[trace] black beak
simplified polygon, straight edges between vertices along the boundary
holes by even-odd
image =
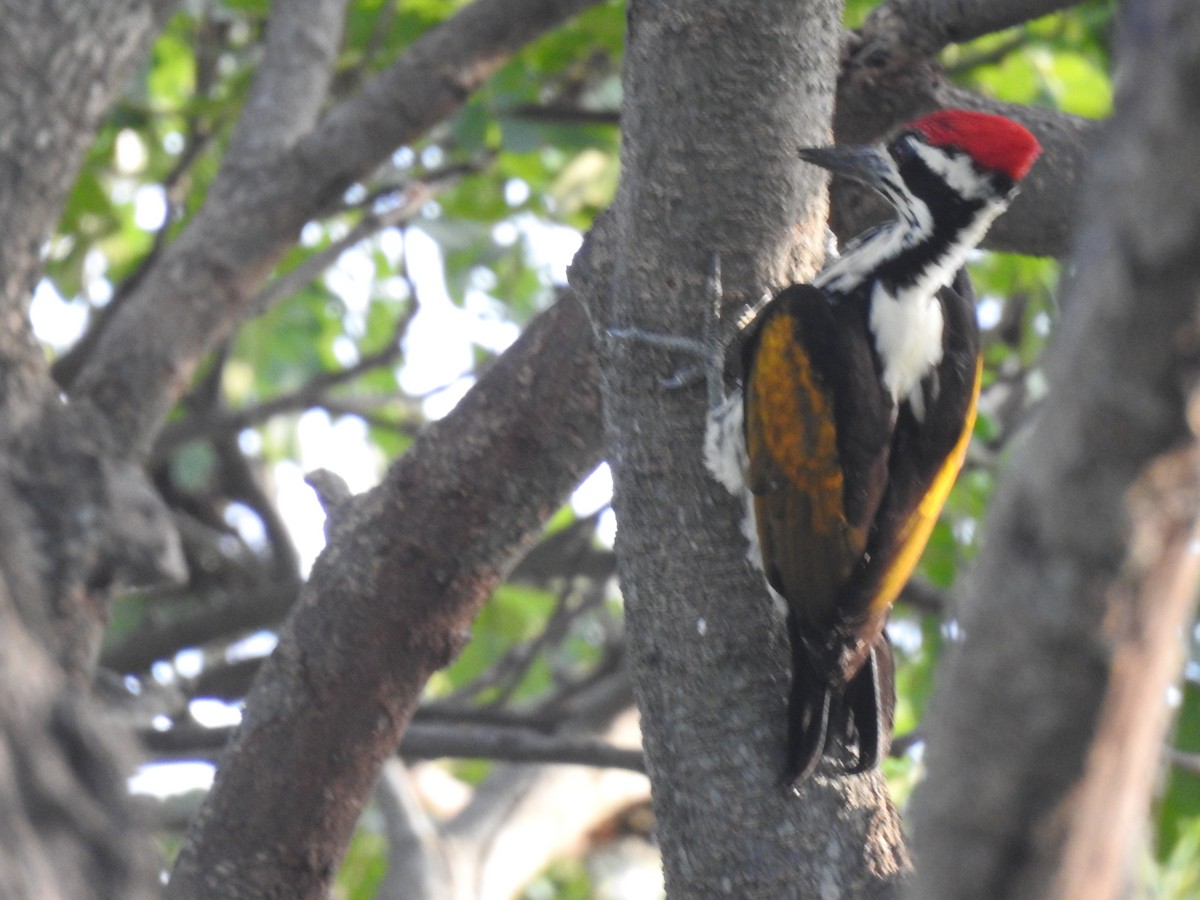
[[[896,208],[900,208],[903,199],[897,185],[901,182],[892,158],[884,147],[872,145],[853,145],[843,146],[836,145],[819,148],[802,148],[797,152],[802,159],[825,169],[836,175],[850,179],[873,189]]]

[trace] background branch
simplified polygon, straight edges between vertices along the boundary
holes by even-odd
[[[1109,598],[1110,618],[1107,630],[1114,644],[1113,660],[1096,734],[1089,751],[1084,779],[1071,803],[1062,870],[1055,876],[1055,897],[1119,898],[1127,895],[1140,850],[1146,843],[1149,800],[1160,776],[1165,736],[1173,713],[1163,698],[1178,681],[1186,656],[1186,644],[1180,637],[1191,628],[1200,577],[1200,455],[1195,446],[1158,460],[1133,489],[1130,502],[1134,525],[1129,566]]]
[[[571,487],[598,462],[600,437],[591,336],[579,306],[567,297],[536,319],[448,417],[424,434],[377,488],[354,501],[338,522],[297,607],[247,698],[245,719],[223,761],[202,813],[180,853],[169,891],[173,897],[226,896],[249,885],[295,884],[298,897],[322,897],[382,763],[398,743],[428,676],[455,657],[481,604]],[[325,787],[321,792],[296,793],[296,780],[316,777]],[[242,803],[249,789],[264,800],[254,813]],[[275,863],[263,866],[264,846]]]
[[[398,147],[412,141],[454,109],[520,46],[597,0],[478,0],[413,43],[397,62],[368,81],[359,92],[333,108],[315,128],[284,151],[250,161],[227,158],[201,210],[135,292],[105,332],[77,378],[74,393],[78,402],[99,412],[118,448],[144,454],[173,401],[182,393],[202,356],[244,317],[264,278],[309,219],[325,214],[355,180],[365,178]],[[248,110],[238,128],[253,128]],[[157,336],[153,344],[138,338],[148,332]]]
[[[1200,188],[1189,160],[1200,151],[1200,107],[1190,81],[1200,65],[1200,9],[1187,1],[1129,6],[1123,34],[1127,77],[1121,82],[1110,133],[1097,152],[1075,260],[1076,276],[1065,288],[1069,299],[1047,372],[1051,389],[1034,430],[1012,461],[991,505],[986,542],[969,585],[960,620],[966,638],[940,672],[926,727],[928,776],[913,802],[914,838],[921,863],[916,894],[922,898],[1046,896],[1063,851],[1075,789],[1083,776],[1087,748],[1096,730],[1111,659],[1102,623],[1123,570],[1129,522],[1127,492],[1154,458],[1188,439],[1184,399],[1196,369],[1196,298],[1200,283]],[[1148,730],[1162,723],[1156,715],[1140,723]]]
[[[644,773],[645,767],[642,751],[615,746],[604,740],[569,734],[548,735],[537,731],[499,726],[467,726],[430,723],[413,723],[400,741],[398,752],[401,757],[411,760],[460,759],[479,759],[528,764],[548,763],[619,769]],[[207,728],[194,726],[173,728],[168,731],[144,731],[141,736],[141,744],[159,760],[215,759],[234,733],[234,728]]]
[[[227,150],[223,168],[227,171],[245,166],[253,168],[288,148],[312,128],[326,99],[341,42],[348,0],[271,0],[263,55]],[[213,191],[220,192],[222,179],[218,179]]]
[[[907,46],[915,56],[931,58],[951,43],[961,43],[1006,29],[1072,6],[1079,5],[1083,0],[960,0],[889,0],[874,9],[864,24],[863,32],[891,32],[897,45]]]

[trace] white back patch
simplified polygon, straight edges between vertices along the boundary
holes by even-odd
[[[941,361],[943,353],[942,338],[944,325],[941,305],[934,294],[911,289],[893,297],[877,282],[873,290],[869,323],[883,367],[883,382],[897,404],[908,399],[918,419],[923,419],[923,398],[919,382]]]
[[[744,405],[742,393],[738,391],[728,396],[722,404],[708,411],[704,444],[704,461],[709,473],[734,496],[742,499],[744,510],[740,526],[747,543],[746,558],[756,570],[763,573],[763,564],[752,495],[746,483],[748,459],[744,435]]]
[[[705,465],[711,475],[735,497],[747,492],[745,480],[748,463],[744,434],[743,398],[740,391],[734,391],[719,406],[708,410],[703,451]]]

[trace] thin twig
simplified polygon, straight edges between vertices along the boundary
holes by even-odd
[[[953,65],[946,66],[945,74],[952,78],[960,76],[980,66],[999,63],[1010,54],[1019,50],[1031,43],[1032,35],[1023,29],[1008,39],[985,51],[962,54]]]
[[[189,417],[170,423],[163,428],[153,454],[154,459],[164,459],[183,444],[201,437],[236,432],[281,414],[324,405],[327,392],[336,387],[348,383],[373,370],[392,364],[400,358],[402,351],[402,339],[419,308],[419,299],[413,294],[414,301],[397,320],[391,336],[380,349],[361,358],[358,362],[337,371],[319,373],[299,388],[253,406],[235,410],[221,410]]]
[[[571,125],[619,125],[619,112],[615,110],[589,110],[574,105],[558,104],[521,104],[500,115],[529,121]]]
[[[1169,746],[1166,750],[1167,761],[1176,768],[1192,774],[1200,775],[1200,753],[1185,751]]]
[[[263,288],[250,302],[251,316],[260,315],[284,298],[291,296],[316,279],[346,251],[366,239],[390,227],[397,227],[410,221],[438,191],[424,181],[408,186],[403,192],[403,199],[396,207],[378,212],[369,209],[365,211],[360,221],[343,236],[309,256],[293,269],[277,277]]]
[[[625,769],[645,772],[642,750],[617,747],[602,740],[564,735],[548,735],[532,730],[515,728],[454,726],[413,723],[400,742],[399,755],[411,759],[468,758],[523,763],[554,763]],[[143,731],[140,736],[143,746],[160,761],[183,759],[214,759],[234,732],[234,728],[206,728],[194,725],[183,725],[164,731]]]

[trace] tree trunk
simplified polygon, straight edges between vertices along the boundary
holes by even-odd
[[[180,574],[169,520],[137,468],[104,458],[104,450],[66,413],[29,324],[29,303],[57,217],[97,129],[174,4],[168,0],[53,0],[32,4],[17,1],[0,5],[0,253],[0,684],[0,896],[73,899],[150,896],[155,892],[154,856],[126,797],[125,779],[135,757],[119,729],[98,720],[83,689],[99,623],[94,606],[114,581],[135,579],[162,564]]]
[[[1189,430],[1186,390],[1195,383],[1197,352],[1196,310],[1200,286],[1200,187],[1193,164],[1200,151],[1200,107],[1194,85],[1200,70],[1200,7],[1188,0],[1129,3],[1124,20],[1124,77],[1105,141],[1098,150],[1075,256],[1076,277],[1066,286],[1064,321],[1053,345],[1048,375],[1050,391],[1034,431],[1010,464],[990,510],[986,542],[962,604],[962,646],[940,671],[928,721],[927,779],[913,801],[920,899],[1049,897],[1068,844],[1086,854],[1085,828],[1101,841],[1107,829],[1125,829],[1116,844],[1132,855],[1154,781],[1144,769],[1155,756],[1137,748],[1161,746],[1170,666],[1130,667],[1128,661],[1148,634],[1170,635],[1185,627],[1190,609],[1175,597],[1194,598],[1195,567],[1185,553],[1197,509],[1141,511],[1141,533],[1161,536],[1130,544],[1130,489],[1158,456],[1195,439]],[[1106,864],[1107,879],[1069,897],[1121,897],[1133,872],[1129,856]],[[1107,724],[1099,722],[1115,643],[1124,673],[1135,671],[1144,684],[1111,682]],[[1105,776],[1104,757],[1119,748],[1134,765],[1116,778]],[[1129,707],[1126,690],[1147,698],[1122,730],[1112,718]],[[1098,732],[1103,740],[1092,750],[1092,783],[1084,780],[1089,745]],[[1083,821],[1083,809],[1104,811]],[[1175,621],[1154,624],[1162,612]]]
[[[740,527],[743,506],[709,479],[700,460],[705,408],[702,390],[665,392],[658,379],[690,361],[628,340],[610,340],[605,367],[605,403],[619,525],[618,548],[630,643],[668,893],[680,897],[728,895],[742,897],[819,896],[829,883],[854,897],[891,896],[907,862],[894,812],[879,773],[838,779],[814,778],[797,798],[782,783],[787,667],[783,621],[747,561]],[[840,4],[827,0],[791,0],[715,6],[702,0],[634,1],[629,8],[624,77],[622,179],[611,223],[618,247],[609,309],[603,284],[587,287],[597,323],[697,336],[711,307],[704,290],[711,255],[719,252],[730,306],[756,300],[763,291],[811,274],[821,258],[826,208],[818,174],[798,162],[796,147],[827,143],[838,62]]]

